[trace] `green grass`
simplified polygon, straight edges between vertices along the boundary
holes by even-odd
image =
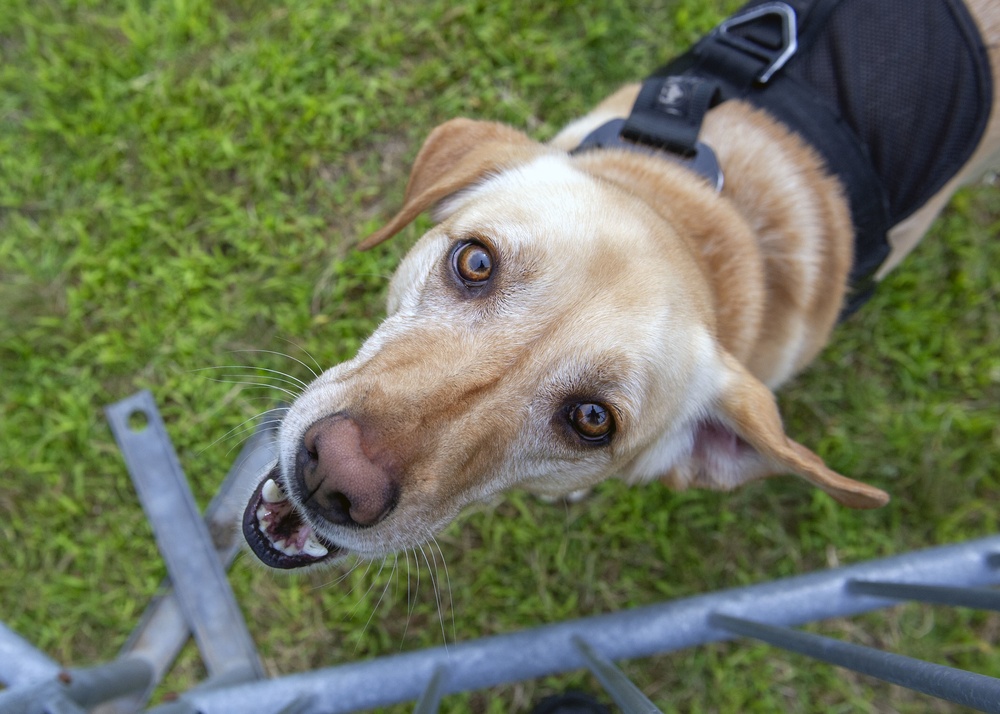
[[[605,2],[600,12],[569,0],[389,3],[234,0],[5,1],[0,7],[0,452],[0,618],[62,663],[83,665],[115,656],[165,572],[101,409],[141,388],[152,389],[198,500],[207,503],[235,456],[242,424],[284,395],[213,380],[205,368],[248,364],[248,380],[275,368],[306,378],[298,359],[330,365],[350,356],[380,318],[386,278],[416,232],[367,254],[350,248],[399,203],[409,161],[432,125],[458,114],[507,121],[543,140],[622,82],[638,78],[711,26],[734,1]],[[464,517],[441,537],[435,565],[406,561],[319,576],[278,578],[241,559],[230,576],[268,669],[279,674],[623,608],[996,533],[1000,508],[1000,240],[1000,195],[995,186],[964,191],[918,250],[862,312],[841,328],[817,364],[780,394],[789,433],[821,453],[835,469],[890,490],[893,503],[877,512],[849,512],[791,479],[757,485],[735,494],[685,493],[608,483],[582,504],[554,508],[520,495]],[[919,712],[959,709],[759,646],[728,643],[622,665],[669,712]],[[999,676],[998,616],[907,606],[814,629]],[[574,674],[446,699],[445,711],[513,712],[565,686],[597,688],[588,675]],[[184,689],[203,672],[189,649],[162,690]]]

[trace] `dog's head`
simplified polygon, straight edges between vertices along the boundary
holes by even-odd
[[[434,209],[439,223],[420,239],[401,264],[391,283],[387,318],[350,361],[325,372],[293,403],[279,431],[279,460],[252,497],[243,522],[247,541],[265,564],[281,568],[307,566],[345,554],[373,557],[420,544],[447,525],[464,506],[516,487],[550,496],[586,488],[614,474],[635,482],[661,478],[678,487],[728,488],[775,473],[796,473],[849,506],[865,508],[884,504],[885,493],[834,473],[814,454],[785,436],[771,391],[723,349],[716,335],[713,298],[689,244],[661,216],[612,182],[581,169],[573,158],[498,124],[455,120],[435,129],[417,156],[401,212],[363,244],[367,248],[395,234],[425,210]]]

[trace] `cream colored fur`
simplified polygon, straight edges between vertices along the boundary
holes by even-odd
[[[326,372],[294,403],[280,431],[280,462],[287,471],[310,424],[332,413],[346,413],[359,425],[365,457],[388,465],[401,490],[397,504],[380,523],[360,529],[313,521],[317,533],[344,549],[372,557],[423,542],[453,519],[463,507],[514,487],[556,497],[616,476],[637,484],[660,479],[675,487],[729,488],[770,475],[796,474],[847,506],[871,509],[887,502],[885,492],[833,472],[815,454],[785,435],[771,391],[815,358],[835,325],[852,256],[852,232],[842,191],[811,150],[764,113],[733,101],[710,111],[703,130],[725,170],[726,184],[720,196],[683,168],[654,157],[614,150],[567,155],[586,133],[611,117],[627,115],[639,87],[629,85],[543,146],[503,125],[458,119],[434,129],[417,157],[401,211],[363,244],[367,248],[393,236],[422,212],[433,209],[437,224],[417,242],[392,279],[387,318],[352,360]],[[914,246],[955,189],[997,163],[1000,146],[1000,108],[995,103],[985,139],[966,169],[920,212],[892,230],[890,267]],[[604,403],[613,415],[615,431],[606,446],[583,443],[565,423],[565,406],[575,401]],[[493,273],[487,288],[472,291],[455,279],[452,250],[463,241],[477,241],[493,253]],[[995,78],[1000,76],[1000,5],[994,0],[976,0],[970,4],[990,48]]]

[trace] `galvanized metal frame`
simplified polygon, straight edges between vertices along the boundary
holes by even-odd
[[[10,688],[0,694],[0,714],[79,712],[98,706],[101,714],[124,714],[140,710],[152,686],[163,676],[191,629],[209,666],[210,679],[172,702],[152,710],[160,714],[220,714],[253,711],[265,714],[347,713],[413,700],[417,714],[436,713],[444,696],[588,667],[623,712],[649,714],[660,710],[611,662],[644,657],[736,637],[748,637],[987,712],[1000,713],[1000,679],[921,661],[794,629],[804,624],[834,617],[848,617],[908,600],[1000,611],[1000,552],[1000,536],[644,607],[558,623],[538,628],[265,680],[260,663],[223,572],[238,547],[233,543],[212,543],[211,523],[232,523],[238,508],[226,494],[247,491],[238,484],[259,472],[266,460],[261,448],[268,434],[259,432],[241,455],[202,521],[151,396],[145,391],[108,408],[108,415],[164,554],[173,587],[156,600],[119,660],[96,667],[66,671],[0,623],[0,681]]]

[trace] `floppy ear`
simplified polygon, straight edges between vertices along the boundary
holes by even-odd
[[[861,509],[877,508],[886,504],[890,498],[884,491],[841,475],[828,468],[820,457],[785,434],[773,395],[769,389],[729,355],[722,355],[724,374],[722,388],[708,412],[693,428],[694,433],[688,435],[692,446],[689,458],[676,463],[663,480],[674,487],[691,486],[727,490],[747,482],[771,476],[791,473],[799,476],[827,493],[844,506]]]
[[[416,158],[405,193],[403,207],[387,224],[360,243],[359,249],[366,250],[395,235],[423,212],[442,200],[490,174],[524,163],[547,149],[524,134],[502,124],[461,119],[451,120],[435,128],[426,140]]]

